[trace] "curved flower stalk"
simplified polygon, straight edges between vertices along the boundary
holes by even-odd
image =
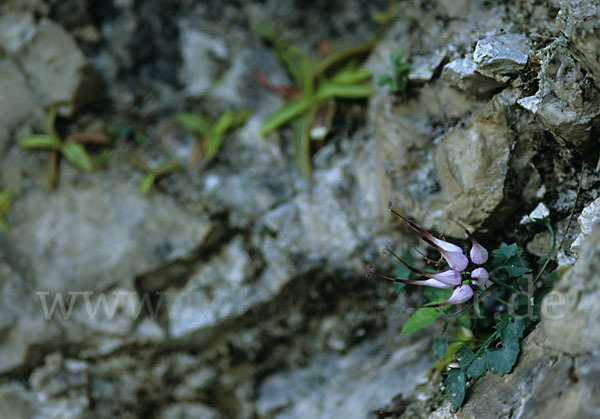
[[[409,220],[392,208],[392,203],[388,201],[388,209],[394,214],[402,219],[405,225],[414,231],[427,243],[439,251],[442,256],[451,268],[458,271],[464,270],[468,264],[468,259],[460,247],[448,242],[442,240],[435,237],[423,229],[415,223]]]
[[[432,278],[425,280],[408,280],[390,277],[382,274],[380,274],[374,271],[373,265],[368,265],[366,274],[364,275],[368,278],[375,276],[395,282],[407,284],[422,285],[446,289],[451,289],[455,286],[443,282],[434,278]]]
[[[392,281],[406,284],[427,286],[448,289],[453,289],[451,296],[444,302],[432,305],[426,307],[439,307],[454,304],[461,304],[473,298],[473,289],[470,284],[485,288],[489,278],[488,271],[482,267],[476,267],[470,272],[463,272],[467,267],[470,261],[477,265],[483,265],[488,260],[488,252],[482,245],[478,243],[468,230],[461,224],[457,222],[465,231],[473,244],[469,254],[470,260],[465,254],[462,248],[456,245],[437,238],[393,209],[390,201],[387,206],[391,212],[401,218],[406,226],[417,233],[424,241],[439,251],[451,269],[436,273],[430,273],[415,268],[409,265],[391,249],[391,243],[387,243],[382,253],[391,255],[413,272],[428,279],[420,280],[414,280],[395,278],[375,272],[372,265],[368,265],[365,276],[369,278],[373,276]],[[470,275],[470,278],[463,278],[463,274]]]
[[[480,244],[477,241],[467,228],[461,223],[456,220],[452,220],[455,222],[463,229],[468,236],[472,243],[472,247],[470,251],[470,258],[472,262],[478,265],[481,265],[487,262],[489,254],[487,250]]]

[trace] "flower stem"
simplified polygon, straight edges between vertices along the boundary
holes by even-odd
[[[489,344],[497,337],[499,333],[499,329],[497,329],[488,338],[484,343],[476,352],[471,360],[465,367],[464,370],[463,368],[465,374],[468,374],[468,370],[477,357],[481,354],[482,351],[486,349]]]
[[[442,314],[444,318],[452,318],[458,316],[464,312],[468,310],[472,307],[473,307],[473,303],[469,304],[465,307],[457,312],[449,314],[443,313]]]
[[[552,247],[550,252],[546,258],[544,263],[541,269],[536,276],[533,282],[535,284],[541,276],[542,274],[545,270],[556,249],[556,236],[554,230],[551,225],[547,218],[545,221],[546,228],[547,227],[550,232],[552,239]]]
[[[511,304],[505,300],[493,294],[490,294],[491,297],[500,303],[508,307],[512,307],[512,304]]]
[[[519,291],[515,288],[512,286],[505,283],[504,282],[497,279],[495,279],[491,276],[488,278],[495,284],[503,287],[513,292],[518,293]]]

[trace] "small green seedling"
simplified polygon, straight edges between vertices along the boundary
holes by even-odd
[[[51,189],[55,189],[57,180],[57,175],[58,155],[59,153],[67,159],[72,165],[85,172],[91,172],[93,168],[92,160],[82,144],[89,143],[104,144],[105,137],[99,134],[84,133],[74,134],[67,137],[65,141],[62,140],[55,129],[56,107],[51,107],[48,111],[45,120],[45,134],[32,135],[24,138],[19,141],[20,148],[35,150],[48,150],[51,152],[50,157],[50,167],[48,175],[48,182]]]
[[[140,193],[145,196],[151,189],[157,179],[165,176],[181,168],[180,164],[178,162],[172,161],[164,163],[155,167],[150,167],[139,159],[130,160],[132,165],[144,173],[145,175],[140,185]]]
[[[226,112],[214,123],[199,115],[190,113],[181,113],[176,115],[176,120],[180,125],[196,134],[196,141],[189,158],[189,165],[193,167],[202,157],[207,162],[211,160],[216,154],[227,132],[235,127],[244,123],[250,114],[249,110],[244,109],[236,111],[231,110]]]
[[[10,209],[11,201],[11,189],[4,189],[0,194],[0,231],[6,233],[8,232],[8,225],[6,221],[6,217]]]
[[[380,74],[378,77],[378,86],[382,87],[389,84],[391,92],[398,92],[403,90],[406,88],[408,81],[408,77],[410,70],[410,64],[404,60],[405,56],[405,50],[390,54],[390,62],[392,66],[393,72],[392,74]]]
[[[310,140],[323,140],[328,134],[335,111],[336,99],[361,99],[369,97],[374,91],[368,81],[371,75],[368,70],[359,66],[357,58],[363,56],[371,50],[375,43],[374,39],[334,51],[316,62],[311,59],[308,54],[297,46],[280,37],[273,29],[263,24],[255,29],[265,40],[273,45],[275,52],[288,71],[294,86],[288,88],[284,91],[294,91],[294,94],[288,95],[286,103],[268,117],[261,128],[261,134],[265,135],[288,123],[293,122],[295,154],[296,163],[300,173],[307,178],[311,178],[310,151]],[[272,88],[267,82],[263,81],[262,84]]]

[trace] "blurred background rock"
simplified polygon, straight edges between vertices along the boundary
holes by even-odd
[[[7,233],[0,235],[0,416],[59,418],[115,417],[200,418],[282,418],[445,417],[453,415],[435,383],[426,383],[425,374],[434,359],[429,350],[435,326],[407,337],[399,332],[409,313],[405,294],[363,276],[366,262],[393,267],[379,252],[387,240],[401,246],[413,244],[386,212],[387,200],[425,227],[458,239],[463,232],[446,219],[449,213],[495,245],[502,240],[518,241],[536,255],[549,246],[550,239],[534,229],[519,227],[519,220],[542,202],[549,208],[552,222],[560,233],[573,210],[580,218],[582,234],[572,252],[571,245],[580,232],[574,221],[559,263],[572,264],[581,253],[575,274],[586,296],[569,314],[581,324],[599,315],[588,302],[598,299],[597,277],[580,273],[598,263],[597,240],[581,250],[598,216],[599,157],[600,11],[596,2],[476,2],[435,0],[405,1],[366,62],[374,75],[388,71],[390,53],[405,49],[411,68],[407,90],[396,95],[383,88],[367,102],[341,103],[328,139],[313,152],[313,181],[300,178],[293,163],[292,133],[285,128],[263,139],[259,126],[284,101],[255,82],[259,68],[277,85],[289,82],[285,69],[252,28],[263,21],[309,52],[326,39],[337,48],[365,40],[377,30],[370,14],[388,7],[387,1],[312,1],[6,0],[0,6],[0,187],[13,190]],[[458,413],[459,417],[548,417],[539,399],[556,393],[564,417],[597,417],[598,335],[582,326],[579,336],[569,335],[562,324],[546,322],[527,339],[508,390],[487,376]],[[51,192],[46,184],[47,153],[26,151],[18,146],[18,139],[41,130],[49,106],[57,106],[59,133],[100,132],[111,137],[110,147],[95,156],[96,171],[84,174],[66,163],[60,166],[58,188]],[[176,112],[193,111],[214,118],[231,108],[251,108],[251,115],[244,125],[226,138],[216,158],[207,166],[185,167],[195,138],[174,122]],[[176,160],[185,168],[161,179],[146,197],[137,190],[143,175],[130,162],[132,156],[153,162]],[[40,292],[44,292],[49,306],[58,292],[67,306],[77,291],[70,317],[44,318]],[[84,293],[96,307],[103,292],[115,309],[113,317],[100,308],[93,320],[88,313]],[[576,352],[560,343],[563,334],[578,342]],[[138,315],[129,309],[143,305]]]

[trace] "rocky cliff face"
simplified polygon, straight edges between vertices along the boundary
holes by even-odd
[[[408,89],[397,96],[382,88],[368,103],[341,102],[331,135],[313,154],[313,182],[301,179],[294,168],[291,134],[286,128],[263,139],[259,126],[283,101],[256,83],[255,72],[259,68],[275,83],[290,82],[273,53],[251,29],[264,20],[309,51],[326,37],[337,47],[362,41],[375,31],[369,14],[388,5],[361,1],[316,2],[307,7],[292,1],[247,2],[31,0],[0,4],[0,187],[13,191],[7,234],[0,233],[0,413],[9,417],[216,417],[451,417],[450,405],[440,397],[439,383],[427,382],[426,373],[433,359],[429,349],[435,326],[412,335],[399,334],[407,315],[407,295],[363,276],[367,261],[391,266],[378,252],[389,239],[400,245],[412,243],[385,213],[387,200],[427,228],[460,239],[463,233],[445,219],[449,213],[485,237],[491,247],[503,240],[516,241],[536,256],[548,252],[549,236],[518,224],[522,217],[544,202],[561,239],[572,211],[580,223],[573,222],[556,259],[563,266],[578,261],[556,286],[565,299],[564,318],[547,317],[525,341],[515,372],[503,377],[486,376],[473,386],[459,417],[598,417],[598,320],[599,231],[592,233],[598,214],[598,133],[600,121],[600,5],[588,2],[516,2],[403,1],[401,12],[383,34],[366,64],[375,75],[389,71],[389,54],[403,48],[412,63]],[[247,123],[227,137],[212,164],[183,169],[159,180],[148,196],[137,192],[143,176],[131,163],[132,158],[156,164],[171,160],[185,164],[195,138],[174,123],[174,113],[191,110],[215,118],[228,108],[251,108]],[[84,174],[66,163],[60,166],[57,191],[49,192],[45,179],[47,153],[21,150],[18,139],[41,130],[47,106],[58,106],[58,132],[110,132],[112,146],[95,154],[96,171]]]

